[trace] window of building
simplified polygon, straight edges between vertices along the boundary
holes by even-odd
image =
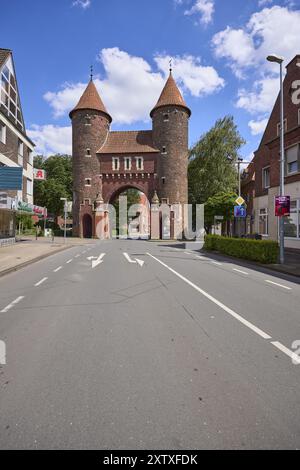
[[[112,167],[113,171],[118,171],[120,168],[120,161],[118,157],[113,157],[112,162]]]
[[[286,162],[287,174],[289,175],[295,173],[299,171],[299,144],[293,146],[288,148],[286,151]]]
[[[29,150],[28,151],[28,162],[32,167],[33,165],[33,152]]]
[[[88,157],[91,157],[91,152],[90,148],[87,148],[86,151],[86,155],[84,156]]]
[[[23,166],[23,161],[24,145],[23,143],[19,138],[18,143],[18,164],[21,166]]]
[[[259,210],[259,234],[264,235],[268,235],[268,209],[266,208],[264,208]]]
[[[280,136],[280,130],[281,126],[279,122],[277,125],[277,136]],[[285,117],[284,122],[284,132],[287,132],[287,120]]]
[[[162,183],[164,186],[166,178],[164,177],[160,178],[162,179]]]
[[[2,68],[1,79],[1,95],[0,97],[1,103],[5,109],[7,114],[11,118],[23,129],[23,125],[21,112],[20,105],[18,97],[16,81],[12,71],[11,72],[12,66],[10,68],[6,65]]]
[[[91,118],[89,114],[88,113],[85,117],[85,126],[91,126]]]
[[[131,157],[125,157],[124,162],[124,166],[125,170],[131,170]]]
[[[85,178],[85,186],[91,186],[91,178]]]
[[[136,166],[137,170],[143,170],[144,168],[143,162],[143,158],[141,157],[136,157]]]
[[[6,126],[2,123],[0,121],[0,141],[4,144],[6,144]]]
[[[32,196],[33,194],[33,184],[32,180],[28,179],[27,180],[27,187],[26,191],[28,195]]]
[[[166,148],[164,145],[162,148],[162,154],[166,154],[167,152],[166,153]]]
[[[284,217],[284,229],[285,237],[290,238],[295,238],[300,239],[300,199],[296,199],[298,200],[291,200],[291,205],[290,216],[286,217]]]
[[[271,188],[270,187],[270,167],[265,167],[267,168],[263,168],[262,172],[263,180],[263,189]]]
[[[166,113],[164,115],[164,122],[168,122],[169,120],[169,115],[170,114]]]

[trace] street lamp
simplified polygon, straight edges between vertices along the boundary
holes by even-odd
[[[285,171],[284,144],[284,107],[283,84],[283,65],[284,57],[274,54],[267,56],[267,61],[274,63],[280,64],[280,196],[284,196],[284,175]],[[280,215],[279,222],[279,230],[280,252],[280,263],[284,264],[285,257],[284,248],[284,217]]]

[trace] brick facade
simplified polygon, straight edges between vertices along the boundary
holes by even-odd
[[[171,74],[158,102],[151,113],[153,127],[151,131],[110,132],[111,118],[91,81],[76,107],[71,112],[73,136],[73,178],[74,184],[73,211],[73,235],[82,237],[91,235],[90,229],[92,226],[92,236],[96,236],[95,229],[95,209],[99,199],[106,203],[110,203],[123,191],[130,188],[136,188],[145,194],[150,202],[156,192],[160,200],[170,204],[187,202],[188,128],[190,111],[185,104]],[[114,167],[113,159],[118,159],[118,167]],[[125,161],[130,158],[129,168],[126,168]],[[141,159],[143,165],[139,168],[137,159]]]

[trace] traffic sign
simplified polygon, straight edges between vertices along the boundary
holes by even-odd
[[[244,201],[243,197],[239,196],[236,200],[237,201],[235,201],[238,206],[241,206],[245,204],[245,199]]]
[[[246,207],[242,206],[235,206],[234,209],[234,217],[239,218],[246,218],[247,214]]]

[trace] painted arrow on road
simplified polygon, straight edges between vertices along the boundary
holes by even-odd
[[[129,254],[127,253],[123,253],[124,256],[129,263],[134,264],[139,264],[139,266],[143,267],[144,263],[145,262],[141,260],[136,258],[134,260],[130,258]]]
[[[91,256],[87,258],[90,261],[92,261],[92,269],[93,269],[99,265],[103,262],[103,259],[106,254],[104,253],[102,253],[99,257]]]

